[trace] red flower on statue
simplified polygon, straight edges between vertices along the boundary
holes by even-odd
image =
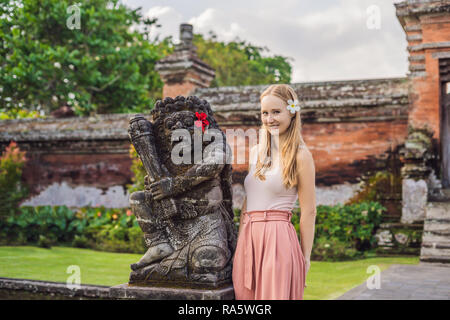
[[[200,113],[196,112],[196,116],[198,120],[194,122],[197,127],[202,127],[202,130],[204,133],[205,127],[209,125],[209,121],[205,119],[207,118],[207,114],[203,112]]]

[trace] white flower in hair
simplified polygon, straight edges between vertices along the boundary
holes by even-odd
[[[288,100],[288,103],[287,108],[291,113],[295,113],[296,111],[300,111],[301,108],[300,108],[298,100]]]

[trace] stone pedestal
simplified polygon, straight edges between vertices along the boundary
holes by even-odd
[[[426,129],[416,128],[409,126],[408,129],[409,133],[404,147],[400,151],[401,158],[403,165],[401,172],[403,181],[402,184],[402,212],[401,223],[410,223],[423,222],[425,218],[425,209],[428,199],[428,186],[429,176],[432,170],[428,161],[434,157],[433,151],[432,132]]]
[[[404,223],[412,223],[422,221],[425,219],[425,209],[427,202],[427,198],[428,190],[427,185],[425,180],[420,180],[408,179],[404,178],[403,181],[402,191],[403,199],[403,204],[401,222]]]
[[[126,283],[126,284],[117,285],[110,288],[110,297],[113,299],[127,299],[150,300],[234,300],[234,290],[231,284],[222,288],[216,289],[201,289],[179,288],[156,287],[142,286],[133,286]]]

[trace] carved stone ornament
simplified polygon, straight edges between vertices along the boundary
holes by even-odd
[[[131,265],[129,285],[147,285],[185,287],[215,288],[231,284],[232,258],[236,244],[237,235],[233,220],[231,177],[231,165],[227,157],[231,156],[225,135],[218,126],[208,102],[195,96],[178,96],[174,99],[170,97],[157,101],[152,112],[152,123],[137,113],[130,119],[129,136],[140,158],[147,173],[145,180],[145,190],[132,193],[130,197],[130,205],[143,232],[148,250],[138,262]],[[201,161],[195,161],[193,157],[190,163],[178,163],[174,161],[172,151],[182,143],[189,143],[194,156],[194,141],[200,141],[203,153]],[[223,142],[208,150],[207,146],[215,141],[207,141],[201,137],[212,128],[222,135]],[[197,125],[196,112],[206,114],[209,125],[205,133]],[[178,129],[186,130],[187,136],[174,138],[173,132]],[[224,161],[211,161],[220,158]]]

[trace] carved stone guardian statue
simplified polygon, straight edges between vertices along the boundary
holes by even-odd
[[[129,284],[143,285],[217,288],[231,283],[232,259],[235,249],[237,236],[233,220],[231,180],[231,165],[227,157],[231,156],[225,135],[220,129],[213,116],[209,103],[194,96],[184,97],[179,95],[175,99],[169,98],[157,101],[152,112],[152,123],[139,114],[130,119],[129,136],[142,162],[147,173],[144,190],[131,194],[130,199],[131,208],[143,232],[148,250],[137,263],[132,264]],[[221,135],[220,140],[201,139],[212,128]],[[201,143],[202,159],[195,159],[195,142]],[[208,126],[205,132],[197,126],[200,113]],[[174,156],[181,156],[192,161],[174,161]],[[175,134],[176,130],[186,133],[185,137]],[[213,142],[215,147],[208,148]]]

